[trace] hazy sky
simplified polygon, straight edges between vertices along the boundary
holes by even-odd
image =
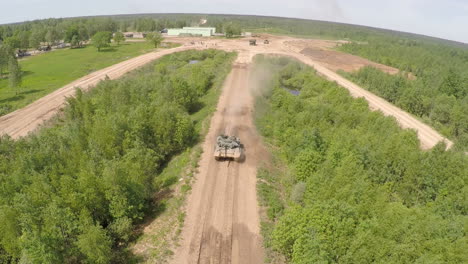
[[[468,43],[468,0],[323,0],[205,0],[78,0],[74,1],[66,0],[0,0],[0,24],[41,18],[115,14],[144,13],[216,13],[266,15],[325,20],[365,25],[429,35]]]

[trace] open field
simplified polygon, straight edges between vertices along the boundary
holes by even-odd
[[[0,79],[0,116],[20,108],[81,77],[103,68],[142,54],[146,53],[154,49],[150,44],[144,43],[122,43],[120,46],[114,45],[99,52],[91,44],[83,48],[58,50],[35,56],[25,58],[19,61],[23,72],[23,79],[21,88],[13,89],[8,86],[8,79]]]
[[[334,71],[343,70],[347,72],[351,72],[356,71],[366,66],[371,66],[390,74],[395,74],[400,73],[398,69],[381,64],[375,63],[366,59],[356,56],[336,51],[329,50],[325,50],[310,48],[305,49],[300,52],[305,55],[310,57],[316,61],[324,65],[328,68]]]

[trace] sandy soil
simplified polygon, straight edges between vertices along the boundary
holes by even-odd
[[[313,40],[293,40],[285,42],[285,46],[294,51],[305,55],[329,69],[336,72],[340,70],[347,72],[354,72],[359,70],[364,67],[369,66],[376,68],[386,73],[394,75],[401,73],[399,69],[382,64],[374,62],[364,58],[332,49],[343,44],[348,43],[348,41]],[[407,73],[407,78],[413,80],[417,78],[413,73]]]
[[[317,62],[334,71],[343,70],[347,72],[353,72],[358,70],[366,66],[371,66],[376,68],[384,72],[394,75],[400,72],[395,68],[381,64],[370,61],[361,57],[337,51],[331,50],[324,50],[316,48],[306,48],[301,51],[301,54],[308,56]]]
[[[246,56],[239,56],[231,72],[226,80],[216,111],[211,121],[210,129],[203,146],[204,152],[201,158],[199,171],[187,204],[187,216],[184,228],[181,235],[182,239],[181,246],[177,249],[172,263],[263,263],[263,253],[259,231],[259,209],[257,205],[256,186],[256,167],[265,152],[261,145],[261,141],[256,132],[252,119],[253,99],[249,90],[249,67],[245,63]],[[214,160],[213,151],[215,139],[221,133],[237,135],[245,146],[245,160],[241,162],[219,162]]]

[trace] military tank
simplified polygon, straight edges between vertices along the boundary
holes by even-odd
[[[240,141],[240,139],[234,136],[229,136],[222,134],[217,137],[216,142],[214,153],[215,160],[221,161],[222,160],[227,160],[240,161],[243,156],[243,146]]]

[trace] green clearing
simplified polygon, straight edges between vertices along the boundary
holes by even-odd
[[[47,94],[79,78],[95,71],[148,52],[154,49],[151,45],[145,42],[136,42],[134,43],[125,43],[118,46],[114,45],[99,52],[93,45],[88,45],[83,48],[58,50],[51,52],[23,59],[19,62],[22,68],[23,74],[22,87],[13,89],[9,87],[7,78],[0,79],[0,116],[25,106]]]

